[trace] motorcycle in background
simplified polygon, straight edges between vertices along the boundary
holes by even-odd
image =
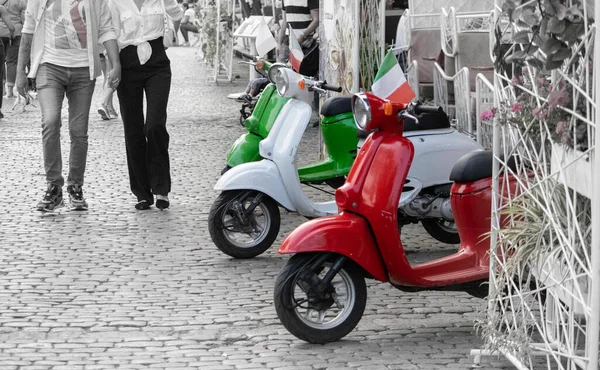
[[[304,132],[311,118],[312,108],[306,101],[311,91],[339,90],[321,81],[310,80],[288,69],[280,68],[275,77],[279,93],[289,99],[281,111],[266,138],[258,143],[262,160],[241,164],[224,173],[214,188],[222,192],[212,205],[209,217],[209,229],[212,240],[221,251],[235,258],[250,258],[262,253],[270,247],[279,233],[280,219],[279,206],[309,218],[338,214],[338,205],[333,201],[314,203],[302,189],[301,171],[297,167],[297,151]],[[396,207],[402,216],[400,225],[409,221],[431,223],[436,236],[450,242],[458,242],[458,232],[447,224],[454,225],[449,197],[450,179],[450,170],[462,155],[483,149],[471,139],[451,128],[446,115],[436,110],[429,113],[433,119],[423,116],[424,125],[407,127],[407,139],[415,145],[415,156],[409,177],[413,180],[402,189],[402,196]],[[345,111],[345,104],[352,103],[345,98],[340,98],[328,109]],[[310,168],[317,173],[331,165],[326,160]],[[354,160],[355,152],[344,172],[349,170]],[[321,129],[327,130],[325,123]]]

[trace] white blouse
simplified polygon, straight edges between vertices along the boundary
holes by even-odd
[[[176,0],[145,0],[140,10],[133,0],[110,0],[110,6],[115,30],[118,36],[118,42],[120,49],[124,48],[131,45],[137,46],[144,42],[156,39],[163,36],[164,30],[163,1],[167,14],[175,21],[182,19],[185,11],[176,2]]]

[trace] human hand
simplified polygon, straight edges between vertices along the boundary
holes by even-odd
[[[114,66],[108,74],[108,86],[113,89],[117,88],[121,80],[121,70],[120,66]]]
[[[27,94],[29,85],[27,77],[23,71],[17,71],[16,79],[15,81],[15,85],[17,88],[18,94],[25,97]]]

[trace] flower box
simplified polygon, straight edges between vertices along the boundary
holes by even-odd
[[[557,173],[557,181],[567,186],[578,193],[591,199],[593,192],[593,160],[589,154],[570,148],[565,147],[564,145],[552,142],[551,169],[552,173]],[[563,170],[559,172],[560,168]]]
[[[588,299],[588,295],[589,279],[585,276],[574,277],[579,273],[569,271],[569,267],[564,259],[564,255],[560,257],[553,253],[549,253],[538,261],[536,268],[533,269],[532,273],[538,279],[540,283],[547,287],[548,293],[557,298],[564,304],[576,315],[585,315],[584,305],[579,300],[574,298],[578,296],[577,284],[580,288],[582,297],[585,303]]]

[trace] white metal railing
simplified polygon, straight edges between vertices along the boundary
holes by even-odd
[[[471,114],[471,103],[469,83],[469,69],[465,67],[452,76],[448,76],[436,62],[434,65],[434,104],[442,107],[451,119],[456,119],[459,128],[473,134]],[[450,83],[453,85],[453,105],[450,99],[448,87]]]
[[[493,120],[483,120],[481,116],[483,112],[494,109],[494,86],[483,74],[479,73],[476,77],[476,96],[475,103],[476,107],[475,112],[477,142],[485,148],[488,149],[492,147],[493,139]]]
[[[416,96],[416,100],[420,101],[420,88],[418,70],[418,60],[414,60],[409,63],[406,72],[407,80],[410,86],[414,92]]]

